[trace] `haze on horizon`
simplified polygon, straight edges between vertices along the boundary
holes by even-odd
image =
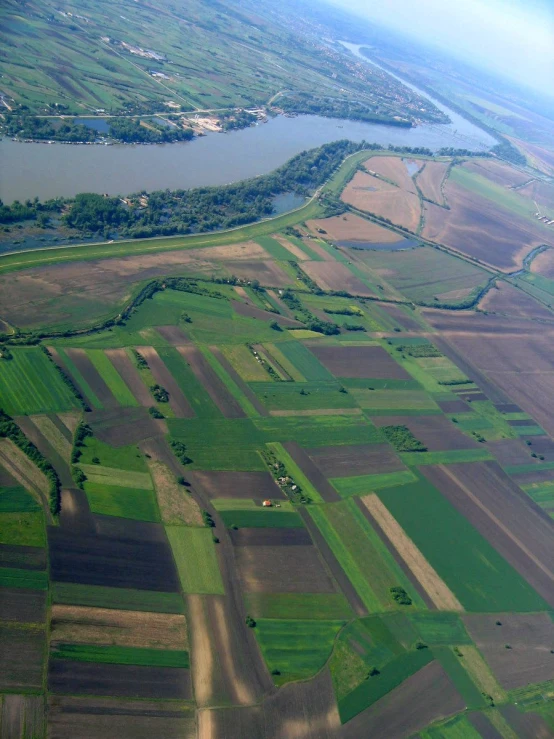
[[[457,0],[456,4],[441,0],[379,0],[330,0],[335,4],[391,29],[443,50],[460,59],[491,72],[501,75],[549,96],[554,96],[554,4],[549,0]]]

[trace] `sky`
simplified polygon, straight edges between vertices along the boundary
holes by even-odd
[[[536,90],[548,90],[552,95],[554,86],[554,0],[331,0],[335,4],[402,33],[414,36],[422,42],[432,44],[489,71],[499,73]]]

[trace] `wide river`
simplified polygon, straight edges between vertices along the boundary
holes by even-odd
[[[277,117],[253,127],[224,134],[212,133],[189,142],[163,145],[75,145],[28,143],[15,142],[8,138],[0,139],[0,197],[5,203],[36,197],[46,199],[57,196],[72,196],[80,192],[128,194],[142,190],[189,188],[210,185],[220,185],[267,173],[301,151],[342,138],[390,145],[423,146],[433,149],[448,146],[478,150],[485,149],[497,143],[488,134],[443,105],[434,101],[453,121],[448,125],[424,125],[409,129],[313,116]],[[361,58],[357,46],[348,44],[349,48]]]

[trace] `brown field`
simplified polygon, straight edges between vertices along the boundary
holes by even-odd
[[[186,700],[192,697],[190,674],[188,669],[83,662],[61,659],[51,659],[49,665],[48,688],[51,693],[66,694],[109,696],[154,699],[173,699]]]
[[[180,326],[167,326],[157,326],[156,331],[169,343],[173,346],[185,345],[192,343],[190,339]]]
[[[284,236],[280,234],[272,234],[271,237],[277,241],[295,257],[300,261],[306,261],[310,257],[304,252],[295,244],[290,241]]]
[[[176,348],[206,390],[225,418],[244,418],[246,415],[239,404],[227,389],[199,349],[194,346],[181,346]]]
[[[507,164],[491,159],[478,160],[468,161],[463,164],[464,169],[484,177],[498,185],[507,188],[518,187],[530,181],[530,176],[517,170],[513,167]]]
[[[62,457],[42,433],[38,426],[33,423],[32,417],[27,416],[15,417],[16,421],[25,435],[51,463],[58,475],[63,486],[74,486],[67,458]]]
[[[463,619],[469,632],[504,689],[510,690],[532,683],[543,682],[554,678],[554,656],[550,653],[554,643],[554,622],[546,613],[528,614],[465,615]],[[512,648],[507,650],[506,643]],[[501,625],[496,625],[499,620]]]
[[[533,712],[523,712],[512,705],[506,705],[499,709],[502,716],[514,731],[519,739],[552,739],[552,730],[545,720],[540,714]]]
[[[88,420],[96,436],[101,440],[115,447],[138,443],[144,439],[152,437],[158,437],[167,434],[167,426],[165,421],[160,419],[153,419],[144,408],[119,408],[114,410],[102,411],[95,411],[88,415]]]
[[[381,529],[420,583],[437,608],[443,610],[464,611],[463,607],[455,596],[433,568],[376,495],[370,494],[360,499],[379,525]]]
[[[320,447],[308,451],[309,455],[324,475],[331,478],[336,477],[353,476],[397,471],[405,468],[403,464],[388,444],[373,444],[371,445],[352,445]]]
[[[413,318],[404,311],[401,306],[395,305],[388,303],[379,304],[379,308],[387,314],[402,327],[405,331],[421,331],[421,324],[414,318]]]
[[[43,623],[46,617],[46,592],[17,588],[2,588],[0,592],[0,621],[23,623]]]
[[[424,168],[417,174],[416,181],[424,197],[440,205],[444,205],[444,199],[441,187],[445,176],[449,167],[449,163],[445,162],[426,162]]]
[[[64,426],[69,432],[69,437],[67,437],[72,439],[79,422],[80,418],[80,412],[72,411],[73,412],[58,413],[57,416],[63,426],[59,426],[62,431]]]
[[[538,460],[531,457],[531,453],[534,451],[534,447],[530,448],[520,439],[502,439],[488,442],[487,447],[501,466],[519,465],[528,464],[536,462],[538,465]]]
[[[552,563],[552,538],[554,530],[554,521],[527,496],[502,470],[495,462],[457,464],[422,467],[422,472],[492,545],[530,584],[547,602],[554,606],[554,569]]]
[[[206,471],[195,470],[190,472],[191,480],[210,498],[231,498],[261,500],[285,497],[281,489],[277,486],[269,472]]]
[[[307,593],[332,593],[337,591],[319,556],[316,547],[312,545],[301,545],[291,546],[271,545],[269,546],[239,546],[235,548],[235,557],[241,583],[245,592],[265,592],[284,593],[288,592]]]
[[[282,443],[285,449],[307,478],[319,493],[325,502],[334,502],[340,500],[340,496],[332,485],[327,481],[326,477],[320,469],[308,455],[306,451],[295,442],[290,441]]]
[[[1,624],[0,629],[0,663],[3,667],[0,671],[0,690],[4,691],[15,692],[19,690],[40,689],[42,685],[43,662],[45,654],[46,638],[44,628],[14,628],[7,624]]]
[[[31,417],[32,422],[38,429],[54,450],[67,462],[69,462],[72,448],[72,442],[60,429],[56,423],[56,416],[50,417],[46,415],[36,415]]]
[[[550,437],[546,436],[534,436],[528,441],[531,441],[531,445],[530,452],[534,452],[545,457],[545,461],[549,462],[554,460],[554,443]]]
[[[278,264],[273,261],[244,261],[238,262],[232,261],[223,263],[228,272],[244,280],[252,280],[257,279],[262,285],[270,287],[282,288],[290,285],[292,280]]]
[[[372,171],[394,182],[400,188],[409,192],[415,193],[416,189],[406,166],[406,162],[414,163],[421,168],[425,162],[421,160],[407,159],[396,157],[377,156],[370,158],[364,162],[364,166],[368,171]]]
[[[12,567],[21,569],[40,570],[45,570],[47,566],[46,549],[41,547],[12,545],[0,544],[0,567]]]
[[[402,425],[407,426],[415,437],[419,440],[431,451],[441,451],[476,448],[478,445],[476,441],[462,433],[451,421],[444,416],[396,416],[372,417],[372,422],[378,427],[393,425]]]
[[[154,400],[147,388],[143,382],[137,369],[128,355],[125,349],[111,349],[104,351],[123,379],[129,389],[141,406],[149,407],[154,405]]]
[[[0,465],[0,486],[4,487],[13,487],[17,486],[18,482],[5,468]]]
[[[444,413],[449,414],[461,414],[470,412],[470,407],[462,400],[448,400],[446,401],[437,401],[438,406]]]
[[[249,303],[232,300],[231,302],[234,310],[237,314],[248,317],[268,321],[277,321],[280,325],[289,326],[300,327],[302,324],[297,320],[261,309]]]
[[[539,207],[541,215],[549,215],[551,220],[554,216],[554,186],[550,183],[539,180],[534,180],[525,187],[518,190],[519,193],[528,197],[536,203]]]
[[[413,232],[417,229],[420,219],[421,209],[419,197],[411,192],[389,184],[363,172],[357,172],[354,177],[349,183],[341,195],[341,199],[348,204],[358,209],[388,220]]]
[[[104,407],[109,408],[119,407],[116,399],[86,354],[84,349],[72,348],[67,348],[66,351],[68,356],[73,362],[75,366],[97,397]],[[84,395],[86,395],[85,388],[80,388]],[[77,379],[73,378],[77,387],[79,384]]]
[[[161,614],[150,612],[127,611],[64,605],[53,605],[51,613],[51,631],[50,644],[65,643],[111,645],[176,650],[188,649],[188,642],[185,617],[177,614]]]
[[[0,735],[5,739],[35,739],[44,736],[45,708],[45,701],[43,696],[6,694],[0,698]]]
[[[535,221],[498,206],[494,202],[461,187],[449,179],[444,186],[445,195],[450,207],[450,211],[428,203],[424,203],[425,215],[425,224],[422,235],[426,238],[453,248],[460,252],[507,273],[522,267],[524,257],[532,248],[544,244],[554,244],[554,228],[550,236],[548,230]]]
[[[94,522],[85,491],[78,489],[62,489],[61,496],[60,528],[78,533],[91,534],[94,530]]]
[[[535,257],[531,263],[530,270],[533,273],[541,275],[550,279],[554,279],[554,250],[549,250],[542,252]]]
[[[148,463],[150,473],[152,477],[163,523],[169,525],[175,525],[184,524],[190,526],[202,526],[203,524],[200,508],[187,489],[177,483],[175,476],[168,466],[161,462],[150,459]]]
[[[524,152],[531,162],[534,167],[548,174],[554,174],[554,152],[548,149],[513,138],[511,139],[516,146]]]
[[[247,527],[229,531],[232,543],[235,547],[240,546],[311,546],[312,542],[311,538],[307,530],[302,528],[245,528]]]
[[[554,313],[522,290],[508,283],[502,282],[497,282],[497,288],[490,289],[479,304],[479,309],[485,311],[507,315],[515,316],[519,318],[536,318],[554,322]]]
[[[347,213],[342,215],[308,221],[307,224],[314,233],[318,234],[317,229],[322,229],[326,232],[325,237],[337,241],[356,241],[366,243],[394,243],[400,241],[401,237],[394,232],[352,213]]]
[[[10,439],[6,438],[0,438],[0,462],[12,477],[20,484],[33,494],[36,499],[42,504],[47,499],[49,488],[48,479]]]
[[[193,710],[179,702],[148,701],[144,700],[139,701],[105,698],[50,696],[48,708],[48,739],[105,739],[110,736],[120,739],[151,739],[156,736],[165,739],[195,739],[196,733],[195,720]]]
[[[195,412],[173,377],[154,348],[146,346],[141,346],[136,349],[146,360],[156,382],[167,390],[169,394],[169,404],[176,417],[181,418],[192,418],[196,416]]]
[[[342,346],[338,347],[313,344],[309,346],[310,350],[329,371],[337,377],[399,379],[411,379],[407,372],[380,346],[358,346],[352,347]]]
[[[436,660],[428,664],[370,707],[359,714],[343,726],[339,736],[343,739],[370,739],[374,737],[387,737],[387,739],[398,739],[411,736],[431,723],[459,712],[465,708],[465,703],[441,665]]]
[[[358,295],[368,297],[376,297],[376,294],[369,288],[357,277],[350,272],[346,265],[333,261],[323,261],[319,262],[313,261],[307,261],[302,264],[302,269],[324,290],[345,290],[353,295]]]

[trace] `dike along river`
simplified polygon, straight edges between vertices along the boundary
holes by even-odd
[[[496,143],[487,133],[444,106],[440,105],[454,123],[447,125],[424,125],[409,129],[313,116],[277,117],[253,127],[225,134],[213,133],[189,142],[160,145],[79,145],[20,143],[4,137],[0,142],[0,199],[9,204],[15,199],[23,200],[37,196],[42,200],[57,196],[71,197],[80,192],[127,194],[143,190],[173,189],[225,184],[268,173],[301,151],[342,138],[402,146],[423,146],[434,150],[449,146],[479,150],[487,149]]]

